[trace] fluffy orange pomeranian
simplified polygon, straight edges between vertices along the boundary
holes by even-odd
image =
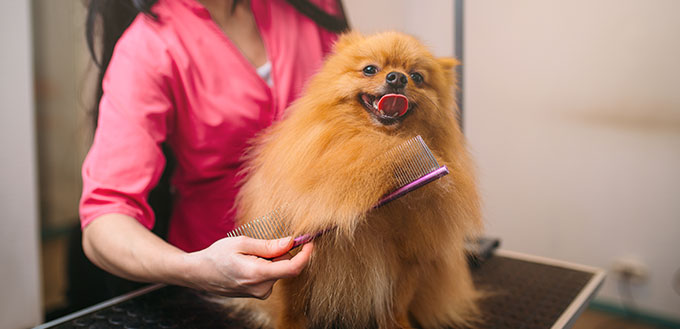
[[[473,286],[464,251],[464,239],[479,231],[481,227],[477,192],[463,136],[458,125],[454,99],[456,59],[435,58],[426,47],[413,37],[394,32],[387,32],[368,36],[352,33],[342,36],[322,68],[307,85],[304,95],[292,106],[286,117],[257,138],[247,158],[247,177],[237,201],[241,224],[277,209],[296,236],[335,228],[317,238],[310,263],[298,277],[277,281],[270,299],[236,301],[252,313],[262,327],[279,329],[316,328],[440,328],[450,326],[467,326],[478,317],[477,301],[479,294]],[[383,207],[372,209],[382,196],[394,189],[390,161],[384,154],[416,135],[421,136],[440,163],[449,167],[450,174]]]

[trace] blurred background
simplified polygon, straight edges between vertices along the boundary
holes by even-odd
[[[367,33],[391,29],[412,33],[430,45],[437,56],[461,56],[463,127],[478,168],[487,234],[501,239],[503,248],[607,269],[608,279],[576,328],[680,328],[680,0],[463,1],[349,0],[343,1],[352,27]],[[91,140],[91,119],[89,112],[94,81],[84,38],[84,5],[79,1],[63,0],[0,1],[0,100],[0,153],[2,168],[0,177],[0,328],[27,328],[69,310],[67,271],[69,241],[78,222],[77,206],[81,188],[80,166]]]

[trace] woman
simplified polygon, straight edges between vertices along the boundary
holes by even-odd
[[[283,115],[286,108],[299,95],[306,79],[319,67],[324,56],[330,49],[336,33],[347,27],[339,2],[332,0],[301,1],[265,0],[133,0],[131,5],[120,0],[94,1],[89,4],[88,39],[95,61],[101,63],[102,77],[97,127],[93,144],[83,165],[83,191],[80,207],[84,251],[91,261],[115,275],[137,281],[175,284],[231,296],[268,297],[275,280],[297,275],[309,261],[312,245],[306,245],[294,258],[286,255],[292,244],[290,239],[267,241],[244,238],[222,239],[234,224],[233,200],[238,190],[240,160],[249,139]],[[162,144],[170,148],[177,161],[172,177],[173,207],[167,243],[149,231],[154,226],[155,216],[147,201],[149,191],[159,182],[165,163]],[[125,18],[141,11],[127,28]],[[101,31],[101,40],[95,45],[95,33]],[[96,48],[102,53],[95,57]]]

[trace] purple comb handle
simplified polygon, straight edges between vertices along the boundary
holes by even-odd
[[[400,197],[425,185],[449,173],[447,166],[443,166],[405,185],[391,193],[382,198],[374,208],[377,208],[390,202]]]
[[[449,173],[447,166],[443,166],[407,184],[385,196],[373,207],[374,209],[384,205],[400,197],[425,185]],[[307,234],[296,237],[292,249],[309,242],[319,236],[331,230],[330,228],[313,234]]]
[[[296,237],[293,241],[293,245],[291,249],[292,249],[307,243],[330,230],[331,229],[327,229],[316,233],[312,235],[308,234],[303,235]]]

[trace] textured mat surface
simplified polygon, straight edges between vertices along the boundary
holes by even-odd
[[[539,329],[550,328],[577,295],[586,285],[593,275],[592,273],[498,256],[493,256],[480,266],[472,270],[477,285],[492,294],[482,304],[485,321],[479,328],[500,329]],[[64,323],[51,327],[60,329],[83,328],[97,329],[104,328],[148,329],[187,328],[247,328],[241,320],[225,313],[223,309],[202,299],[195,291],[177,287],[164,287],[159,289],[84,315]]]
[[[569,305],[586,285],[592,277],[592,273],[573,270],[559,267],[503,257],[494,256],[489,259],[481,266],[472,272],[477,286],[490,291],[492,295],[483,302],[482,307],[484,314],[485,322],[481,327],[486,328],[539,329],[550,328]]]

